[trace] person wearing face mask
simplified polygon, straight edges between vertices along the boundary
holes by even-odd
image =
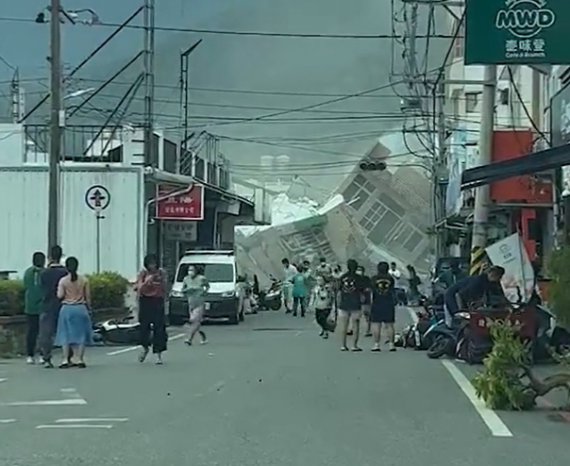
[[[315,273],[317,277],[321,276],[326,281],[324,282],[330,283],[332,279],[333,274],[333,270],[332,268],[327,262],[325,257],[321,257],[319,261],[319,265],[316,269]]]
[[[283,298],[284,304],[286,309],[286,313],[291,313],[293,308],[293,278],[298,274],[298,270],[295,266],[291,264],[287,258],[283,258],[282,262],[284,273],[284,277],[282,286]]]
[[[139,358],[140,363],[145,361],[152,342],[152,349],[157,358],[156,363],[162,365],[162,354],[167,348],[167,343],[168,337],[166,332],[165,311],[165,302],[167,283],[167,279],[166,272],[159,267],[157,255],[149,254],[144,258],[144,268],[139,274],[136,285],[136,289],[138,297],[139,305],[140,343],[143,348]]]
[[[201,344],[207,344],[207,339],[206,334],[201,330],[201,326],[204,316],[205,302],[205,298],[209,288],[209,283],[205,276],[201,274],[196,265],[190,265],[188,269],[188,275],[183,279],[182,291],[187,297],[189,309],[189,322],[187,325],[187,338],[185,342],[188,346],[192,345],[193,337],[199,332],[201,339]]]

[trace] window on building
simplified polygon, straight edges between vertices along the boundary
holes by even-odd
[[[360,225],[368,232],[374,228],[377,223],[381,220],[383,216],[387,211],[384,205],[378,201],[375,201],[373,205],[367,211],[360,221]]]
[[[478,105],[480,92],[468,92],[466,93],[465,94],[465,100],[466,112],[468,113],[472,113],[476,111]]]
[[[343,193],[343,196],[345,200],[351,208],[358,211],[369,198],[371,196],[375,189],[374,185],[361,175],[357,175]]]
[[[415,231],[410,237],[404,244],[404,248],[410,252],[413,252],[422,241],[423,237],[422,236],[419,232]]]
[[[387,209],[381,221],[377,222],[376,226],[367,234],[368,238],[374,243],[379,243],[384,242],[392,230],[396,225],[400,221],[397,215],[388,210]]]
[[[454,41],[453,45],[452,58],[454,59],[463,58],[464,54],[465,21],[463,21],[460,27],[460,29],[455,40]],[[452,34],[455,34],[458,25],[458,21],[456,21],[452,30]]]
[[[395,200],[392,197],[385,193],[380,193],[379,196],[380,201],[386,206],[400,216],[404,216],[406,212],[405,208],[403,207]]]

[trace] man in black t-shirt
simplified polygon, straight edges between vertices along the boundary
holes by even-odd
[[[68,271],[61,263],[63,253],[61,247],[56,245],[51,248],[50,255],[50,261],[47,267],[40,276],[40,284],[44,294],[42,306],[42,312],[40,316],[39,335],[39,344],[45,368],[54,368],[51,359],[54,340],[56,332],[61,302],[57,295],[57,290],[60,279],[67,275]]]
[[[360,329],[360,320],[362,312],[362,297],[364,290],[363,277],[357,274],[358,263],[351,258],[347,263],[347,272],[342,275],[339,280],[338,307],[340,323],[340,329],[342,337],[342,342],[341,351],[348,351],[347,340],[347,335],[349,324],[352,324],[352,328],[354,336],[354,342],[351,351],[362,351],[358,346],[359,333]]]

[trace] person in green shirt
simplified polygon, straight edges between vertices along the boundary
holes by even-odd
[[[191,264],[188,269],[188,275],[183,279],[182,292],[187,297],[189,312],[189,321],[187,325],[187,338],[185,343],[191,347],[194,336],[199,333],[201,340],[201,344],[207,344],[207,339],[206,335],[201,329],[201,325],[204,317],[205,307],[205,299],[209,289],[209,283],[205,276],[201,273],[202,269],[195,264]]]
[[[40,277],[44,269],[46,260],[44,253],[40,252],[34,252],[32,259],[32,266],[25,271],[23,280],[25,293],[25,312],[27,319],[27,335],[26,339],[27,357],[27,361],[30,365],[35,363],[35,355],[39,331],[39,322],[44,295],[43,289],[41,285]]]
[[[307,281],[307,277],[304,270],[302,266],[300,266],[297,273],[292,277],[293,288],[292,292],[293,296],[293,316],[297,316],[297,311],[300,305],[301,311],[301,317],[305,317],[306,309],[306,301],[308,293]]]

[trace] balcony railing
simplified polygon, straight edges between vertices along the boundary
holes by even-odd
[[[113,133],[113,128],[107,128],[102,131],[100,126],[80,125],[70,125],[65,128],[62,140],[62,154],[61,161],[119,163],[123,161],[123,144],[129,141],[132,135],[124,134],[120,128]],[[25,125],[25,163],[48,163],[50,147],[50,131],[48,125]]]

